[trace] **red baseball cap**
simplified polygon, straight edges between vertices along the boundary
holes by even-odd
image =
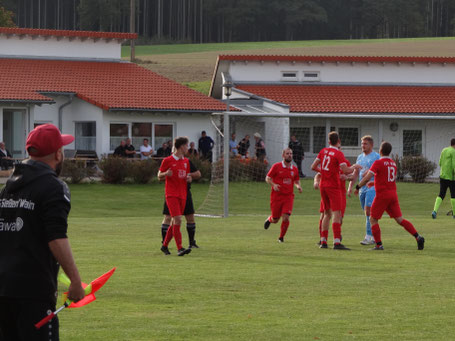
[[[40,157],[48,155],[54,153],[63,146],[71,143],[74,141],[74,137],[71,135],[62,135],[57,127],[51,124],[44,124],[40,125],[30,132],[27,138],[26,145],[26,149],[28,153],[32,156]],[[35,148],[37,151],[31,154],[28,149],[32,147]]]

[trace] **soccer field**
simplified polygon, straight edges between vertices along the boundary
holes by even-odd
[[[304,181],[304,193],[295,201],[298,214],[291,216],[291,225],[284,244],[277,243],[279,226],[273,224],[267,232],[263,228],[263,220],[267,217],[268,191],[266,184],[251,184],[259,196],[250,210],[255,216],[238,215],[225,219],[198,218],[196,239],[201,248],[184,257],[176,257],[174,243],[170,243],[172,255],[165,258],[159,250],[163,187],[158,184],[144,186],[76,185],[71,186],[73,207],[70,217],[69,236],[82,277],[87,282],[117,265],[117,272],[98,294],[98,300],[86,307],[65,311],[60,315],[62,340],[344,340],[445,340],[454,338],[455,328],[452,321],[455,311],[454,296],[455,264],[452,246],[455,238],[455,220],[443,214],[449,209],[448,201],[444,201],[439,218],[434,221],[430,216],[438,184],[400,184],[399,191],[404,216],[411,220],[427,241],[425,251],[417,251],[415,239],[388,218],[381,223],[385,252],[369,252],[358,243],[364,236],[364,221],[356,198],[348,200],[348,213],[343,226],[344,243],[353,249],[349,252],[317,249],[317,192],[311,189],[312,181]],[[243,188],[231,188],[234,214],[248,212],[247,204],[241,205]],[[197,208],[204,198],[208,185],[194,185],[193,192]],[[183,238],[187,240],[186,229],[182,226]]]

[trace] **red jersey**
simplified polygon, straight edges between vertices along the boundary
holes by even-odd
[[[386,192],[391,191],[396,192],[396,185],[397,167],[395,162],[391,158],[387,157],[382,157],[378,160],[376,160],[368,171],[373,173],[375,177],[374,182],[375,187],[377,195],[382,192]]]
[[[182,199],[186,199],[187,193],[187,176],[190,172],[190,168],[189,159],[182,157],[184,158],[178,159],[174,154],[162,160],[160,168],[160,172],[165,172],[170,169],[172,170],[172,176],[166,176],[165,181],[165,197],[177,197]]]
[[[347,160],[345,158],[343,153],[335,147],[331,146],[323,149],[318,153],[317,159],[320,160],[320,164],[321,170],[320,169],[321,176],[320,187],[340,188],[340,165],[347,164]]]
[[[340,187],[341,189],[343,194],[346,194],[347,193],[346,186],[346,180],[341,180],[341,177],[340,179]],[[348,167],[352,166],[351,165],[350,163],[347,159],[345,160]],[[341,170],[340,168],[340,176],[344,174]]]
[[[280,186],[279,192],[272,189],[271,193],[271,197],[274,197],[282,195],[293,195],[294,182],[299,180],[299,174],[298,169],[294,166],[287,167],[283,161],[275,163],[269,171],[267,176],[271,178],[274,183]]]

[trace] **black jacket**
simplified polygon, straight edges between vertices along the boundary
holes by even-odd
[[[70,194],[67,185],[57,177],[56,172],[44,163],[31,160],[27,160],[20,164],[16,165],[14,172],[0,193],[0,297],[47,299],[55,298],[55,294],[57,290],[57,277],[59,266],[49,248],[48,243],[53,240],[67,237],[67,219],[70,209]]]
[[[290,141],[288,146],[293,152],[293,156],[295,159],[299,159],[303,158],[304,154],[303,146],[302,145],[300,141],[296,140],[295,142],[291,141]]]

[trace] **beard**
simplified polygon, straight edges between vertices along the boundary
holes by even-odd
[[[59,162],[56,166],[55,171],[58,177],[59,176],[60,176],[61,173],[63,168],[63,160]]]
[[[288,158],[285,158],[285,162],[289,163],[292,162],[292,157]]]

